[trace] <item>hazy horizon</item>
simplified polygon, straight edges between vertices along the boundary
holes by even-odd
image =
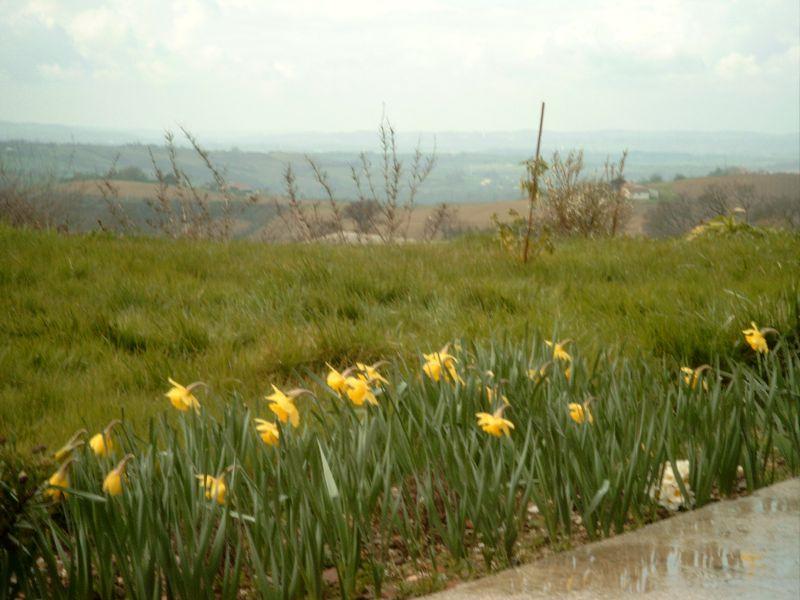
[[[648,7],[632,0],[605,2],[574,1],[555,5],[508,0],[488,3],[447,0],[409,0],[402,4],[349,0],[268,5],[254,0],[187,0],[127,2],[28,0],[15,3],[0,1],[0,86],[0,120],[18,123],[60,124],[69,127],[158,131],[181,122],[200,135],[268,135],[373,131],[385,108],[400,132],[504,132],[534,129],[541,100],[547,101],[546,128],[558,132],[747,132],[793,134],[800,130],[800,8],[796,1],[775,0],[738,2],[671,0]]]

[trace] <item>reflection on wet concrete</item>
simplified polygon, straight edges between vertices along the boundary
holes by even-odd
[[[745,598],[785,598],[800,599],[800,479],[794,479],[762,490],[747,498],[716,503],[695,511],[656,523],[640,530],[547,558],[528,565],[460,586],[436,596],[439,600],[454,600],[468,598],[624,598],[646,594],[646,598],[715,598],[733,595],[738,600]]]

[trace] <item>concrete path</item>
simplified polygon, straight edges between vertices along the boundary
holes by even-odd
[[[644,596],[648,599],[666,598],[686,600],[698,598],[763,599],[800,599],[800,479],[793,479],[758,491],[749,497],[715,503],[694,511],[656,523],[635,531],[556,555],[430,596],[431,600],[451,600],[516,598],[611,599]]]

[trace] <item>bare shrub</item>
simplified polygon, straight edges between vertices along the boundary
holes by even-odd
[[[300,199],[294,171],[290,162],[285,169],[283,176],[285,187],[286,199],[285,204],[275,199],[273,201],[277,216],[283,223],[290,238],[296,241],[310,242],[335,232],[339,241],[344,241],[341,213],[327,179],[327,175],[320,171],[314,162],[308,159],[317,179],[328,193],[329,201],[333,206],[333,217],[323,211],[322,204],[319,200],[305,201]]]
[[[111,166],[102,180],[96,183],[102,199],[113,223],[110,228],[115,231],[124,233],[128,233],[136,229],[135,224],[122,204],[120,200],[120,193],[119,186],[115,183],[116,165],[119,159],[119,153],[113,161]],[[108,224],[103,222],[102,219],[98,219],[98,224],[101,230],[107,231],[109,228]]]
[[[615,236],[623,227],[630,215],[630,204],[623,192],[624,170],[627,152],[623,153],[618,163],[614,164],[607,161],[602,176],[593,178],[583,177],[584,164],[582,151],[571,151],[564,158],[559,152],[555,152],[544,180],[545,186],[544,205],[542,211],[542,220],[558,235],[579,235],[587,237],[605,235]]]
[[[666,237],[683,235],[702,223],[713,219],[726,218],[735,212],[747,223],[756,223],[777,227],[793,229],[800,228],[800,198],[787,196],[758,196],[753,185],[741,183],[725,185],[715,183],[705,187],[700,195],[694,198],[682,193],[678,198],[660,201],[646,213],[644,227],[647,234],[656,237]]]
[[[323,191],[324,200],[300,200],[295,173],[290,163],[284,172],[285,201],[274,200],[276,212],[292,239],[306,242],[333,235],[341,242],[348,240],[345,234],[345,218],[353,221],[357,234],[375,234],[387,244],[407,237],[417,193],[435,166],[435,147],[430,155],[423,154],[418,143],[406,176],[406,168],[398,152],[396,131],[385,115],[378,128],[381,161],[380,170],[376,176],[367,152],[361,152],[358,165],[350,165],[351,178],[356,189],[356,201],[344,206],[336,199],[327,174],[310,156],[304,157],[312,170],[314,179]]]
[[[370,234],[375,233],[376,227],[375,223],[381,213],[380,206],[375,200],[358,200],[347,204],[343,210],[343,216],[352,221],[356,232],[360,234]]]
[[[748,213],[749,218],[754,222],[768,224],[777,227],[781,227],[795,230],[800,229],[800,197],[793,197],[784,195],[767,198],[760,202],[756,203]]]
[[[423,155],[419,142],[415,150],[407,180],[403,181],[404,165],[398,154],[395,130],[388,118],[384,115],[378,129],[378,134],[382,160],[380,175],[383,181],[383,189],[379,191],[375,184],[372,165],[366,153],[361,152],[359,166],[351,165],[351,176],[356,188],[358,201],[364,203],[371,202],[379,208],[378,217],[373,220],[373,231],[385,242],[390,243],[399,238],[407,238],[410,221],[415,205],[416,196],[420,187],[431,173],[435,165],[436,157],[435,145],[431,154]]]
[[[423,231],[423,240],[430,241],[434,239],[438,236],[444,239],[449,239],[464,229],[458,218],[458,209],[446,203],[441,203],[435,207],[432,213],[427,217]]]
[[[692,229],[699,222],[695,202],[682,193],[678,198],[670,200],[661,200],[648,210],[645,218],[644,229],[645,233],[652,237],[671,237],[683,235]]]
[[[39,174],[22,170],[14,167],[0,157],[0,221],[12,227],[39,229],[53,229],[67,233],[71,228],[69,215],[79,196],[79,189],[60,186],[58,178],[52,174]]]
[[[182,127],[182,132],[211,175],[216,190],[221,197],[221,208],[217,210],[208,191],[196,185],[180,165],[174,134],[170,131],[164,132],[165,146],[170,169],[166,172],[158,163],[150,146],[148,150],[155,177],[156,187],[153,196],[144,199],[147,212],[144,218],[144,224],[153,231],[174,239],[180,238],[230,240],[233,235],[234,218],[248,206],[256,203],[261,199],[255,194],[248,195],[243,201],[234,198],[224,172],[213,163],[208,152],[188,130]],[[122,234],[142,230],[141,223],[129,215],[119,198],[119,187],[114,183],[117,157],[99,187],[111,220],[108,224],[100,222],[101,229],[110,229]]]

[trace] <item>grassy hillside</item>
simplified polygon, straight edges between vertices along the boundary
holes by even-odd
[[[509,261],[488,238],[475,238],[440,244],[369,248],[296,245],[268,246],[245,241],[223,244],[145,239],[116,239],[99,235],[70,237],[0,228],[0,421],[3,435],[16,437],[24,447],[40,442],[51,445],[84,424],[104,422],[123,411],[135,424],[163,409],[167,376],[184,382],[202,380],[221,393],[240,392],[247,398],[262,397],[272,383],[281,384],[308,370],[320,373],[326,361],[339,365],[395,357],[417,364],[419,351],[437,349],[452,338],[528,340],[531,333],[575,339],[586,356],[601,350],[641,357],[651,363],[666,360],[668,367],[700,363],[742,352],[734,343],[751,320],[788,332],[797,327],[796,303],[800,274],[800,240],[782,235],[750,240],[704,242],[629,240],[571,241],[558,244],[556,252],[524,267]]]

